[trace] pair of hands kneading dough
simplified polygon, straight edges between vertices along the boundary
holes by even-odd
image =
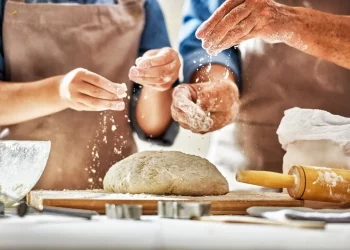
[[[111,167],[107,173],[103,182],[104,190],[108,192],[137,194],[142,193],[161,195],[178,195],[193,196],[216,195],[222,195],[228,193],[229,190],[227,181],[217,169],[216,167],[207,160],[197,156],[189,155],[180,152],[172,151],[147,151],[134,154],[120,161]]]

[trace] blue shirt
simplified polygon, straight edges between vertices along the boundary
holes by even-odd
[[[145,0],[145,9],[146,21],[142,35],[139,50],[139,56],[142,56],[147,50],[154,49],[165,47],[171,47],[163,15],[157,0]],[[159,145],[168,146],[172,145],[179,129],[177,122],[172,121],[167,130],[162,136],[155,138],[148,138],[138,126],[136,121],[135,112],[136,103],[142,89],[136,84],[134,84],[133,96],[131,100],[130,116],[131,124],[134,130],[138,135],[140,139],[150,141],[150,140],[154,143]],[[115,0],[26,0],[27,3],[66,3],[89,4],[115,4]],[[0,35],[0,45],[1,49],[0,60],[0,80],[6,80],[4,60],[4,55],[2,39],[2,28],[4,8],[7,0],[0,0],[0,26],[1,30]]]
[[[225,2],[225,0],[186,0],[184,5],[182,26],[180,33],[180,52],[183,58],[184,63],[183,64],[184,82],[189,83],[192,75],[200,67],[212,63],[224,65],[232,70],[236,77],[236,79],[240,84],[240,55],[238,49],[232,48],[224,51],[215,56],[210,57],[202,47],[201,40],[196,38],[195,33],[199,26],[211,16],[219,6]]]

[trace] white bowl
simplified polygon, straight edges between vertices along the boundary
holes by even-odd
[[[12,206],[16,202],[20,200],[27,195],[27,194],[39,180],[46,166],[50,152],[51,146],[51,141],[0,141],[0,197],[0,201],[4,202],[6,207]],[[2,194],[7,194],[8,196],[1,195]]]

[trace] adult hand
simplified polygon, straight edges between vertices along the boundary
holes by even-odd
[[[258,37],[268,42],[286,42],[286,40],[295,39],[293,36],[292,27],[285,28],[288,24],[288,17],[292,15],[290,9],[286,6],[277,3],[271,0],[227,0],[221,7],[217,9],[211,17],[199,27],[196,33],[197,38],[202,39],[204,48],[211,54],[216,54],[223,50],[227,49],[244,41],[256,37]]]
[[[164,91],[170,89],[172,85],[177,79],[179,75],[179,71],[181,66],[180,60],[177,52],[171,48],[162,48],[148,51],[141,57],[136,60],[136,66],[131,67],[129,74],[129,78],[133,81],[147,87],[161,91]]]
[[[217,130],[232,122],[237,117],[239,106],[239,99],[238,89],[234,83],[228,80],[221,80],[221,81],[190,84],[184,84],[180,85],[174,89],[171,110],[173,119],[179,122],[182,127],[196,133],[205,133]]]
[[[59,91],[61,99],[65,102],[68,107],[78,111],[92,111],[115,110],[121,111],[125,109],[125,103],[121,100],[127,96],[127,88],[125,84],[117,84],[110,81],[105,78],[85,69],[79,68],[70,72],[66,75],[59,79]]]

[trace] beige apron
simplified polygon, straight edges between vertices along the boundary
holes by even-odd
[[[33,81],[57,75],[65,74],[76,68],[84,68],[101,75],[114,82],[127,84],[129,97],[132,93],[132,84],[129,80],[128,73],[138,55],[138,50],[145,20],[143,0],[119,0],[117,5],[73,5],[51,4],[28,4],[9,0],[6,5],[4,17],[3,32],[3,38],[7,81],[16,82],[22,82]],[[10,135],[5,139],[12,140],[51,140],[52,148],[48,163],[44,172],[36,187],[42,189],[74,189],[101,188],[104,175],[111,165],[136,151],[128,116],[130,98],[126,98],[126,110],[122,112],[111,111],[101,112],[78,112],[70,109],[41,118],[10,126]]]
[[[243,75],[242,82],[241,107],[236,136],[247,161],[246,169],[259,169],[282,172],[282,159],[284,154],[276,134],[277,129],[285,110],[294,107],[317,109],[322,109],[338,115],[350,117],[350,71],[327,61],[308,55],[284,44],[268,44],[256,38],[241,44],[240,48],[242,55],[242,69]],[[308,1],[294,0],[279,1],[287,5],[308,7],[330,13],[345,15],[350,15],[350,1],[338,0],[312,0]]]

